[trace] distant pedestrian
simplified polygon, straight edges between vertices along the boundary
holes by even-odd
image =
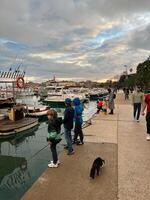
[[[125,88],[124,92],[125,96],[125,100],[128,100],[129,98],[129,89],[127,88]]]
[[[57,150],[56,151],[56,146],[61,140],[60,134],[62,121],[62,118],[58,118],[57,116],[57,112],[53,109],[49,109],[51,110],[48,110],[47,114],[48,118],[48,133],[47,140],[50,145],[50,147],[52,154],[53,162],[52,160],[50,164],[48,164],[48,167],[53,168],[57,168],[60,163],[58,159]]]
[[[114,114],[114,108],[115,108],[114,104],[114,100],[116,96],[116,93],[115,95],[113,91],[112,93],[112,91],[109,87],[108,91],[109,95],[108,96],[108,107],[110,110],[109,114]]]
[[[70,155],[74,154],[74,151],[72,145],[72,138],[71,131],[73,128],[74,114],[74,110],[72,106],[71,105],[72,102],[70,98],[66,98],[68,99],[65,99],[65,104],[66,108],[64,114],[64,121],[63,119],[64,127],[65,137],[67,145],[68,153],[68,155]]]
[[[146,114],[144,112],[147,106],[146,120],[147,130],[147,134],[146,139],[149,140],[150,140],[150,92],[149,90],[147,95],[145,95],[145,99],[143,105],[142,111],[142,115]]]
[[[97,101],[97,113],[98,115],[101,110],[102,112],[103,101],[104,100],[100,99]]]
[[[84,144],[83,139],[84,138],[82,129],[83,119],[82,117],[83,111],[84,110],[79,98],[75,98],[73,101],[75,108],[75,113],[74,117],[75,119],[75,123],[74,134],[75,132],[74,139],[74,143],[78,144],[77,141],[79,135],[80,138],[80,143],[83,144]]]
[[[141,88],[137,87],[139,88],[135,89],[137,90],[133,92],[132,97],[133,111],[134,121],[135,119],[138,123],[139,121],[140,114],[141,110],[141,107],[143,103],[144,98],[144,94],[145,93],[141,92]]]

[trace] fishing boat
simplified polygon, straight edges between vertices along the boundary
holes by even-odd
[[[13,73],[11,69],[7,72],[0,72],[0,83],[5,85],[8,84],[11,89],[12,95],[14,102],[7,102],[8,104],[11,103],[15,103],[8,109],[7,115],[4,116],[3,113],[1,114],[0,127],[0,138],[6,138],[14,136],[26,130],[28,130],[38,125],[38,121],[37,119],[29,118],[25,117],[24,110],[24,106],[21,104],[16,104],[16,99],[15,90],[16,88],[20,90],[24,88],[25,84],[24,79],[25,72],[21,72],[18,67]],[[1,111],[0,113],[3,112],[4,105],[7,103],[5,101],[1,101],[1,104],[2,106],[0,110]],[[8,88],[9,87],[5,88],[8,89]]]
[[[28,118],[24,116],[24,106],[20,105],[16,105],[8,111],[8,117],[4,119],[0,120],[0,138],[3,138],[15,136],[19,133],[30,129],[38,125],[38,120],[33,118]]]

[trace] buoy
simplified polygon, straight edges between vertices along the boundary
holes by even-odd
[[[17,87],[21,89],[22,87],[23,89],[25,85],[24,78],[22,77],[17,77],[16,83],[17,81]]]

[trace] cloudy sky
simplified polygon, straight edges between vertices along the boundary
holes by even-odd
[[[121,73],[124,69],[124,65],[135,68],[138,63],[146,59],[150,54],[150,11],[149,13],[150,4],[150,0],[0,0],[0,69],[7,70],[11,67],[15,69],[17,63],[22,63],[22,69],[26,70],[28,80],[42,81],[53,77],[54,75],[61,79],[71,79],[80,80],[84,79],[99,80],[103,80],[114,76]]]

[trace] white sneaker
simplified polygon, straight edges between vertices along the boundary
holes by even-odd
[[[149,141],[150,139],[150,134],[147,134],[146,140]]]
[[[60,165],[60,161],[58,159],[57,164]]]
[[[58,159],[57,164],[60,165],[60,161]],[[50,164],[53,164],[53,162],[52,160]]]
[[[52,163],[51,163],[47,165],[49,166],[47,167],[52,168],[57,168],[58,166],[57,162],[56,164]]]

